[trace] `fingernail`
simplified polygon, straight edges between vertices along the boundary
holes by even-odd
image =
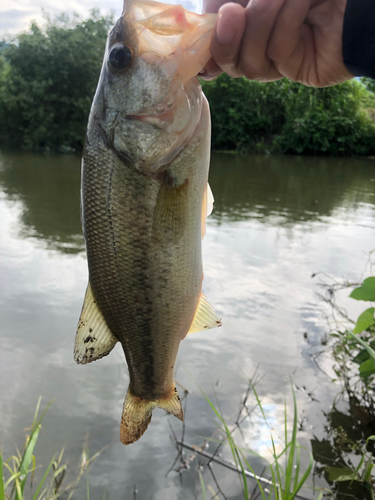
[[[219,12],[218,19],[216,27],[216,38],[219,44],[228,44],[234,39],[236,34],[236,30],[235,26],[226,19],[221,12]]]

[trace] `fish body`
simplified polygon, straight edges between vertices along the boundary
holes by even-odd
[[[90,115],[83,157],[81,197],[83,229],[86,243],[89,272],[89,283],[76,335],[75,360],[83,364],[99,359],[109,353],[118,340],[122,345],[128,365],[130,382],[123,409],[120,436],[123,443],[128,444],[138,439],[147,428],[153,408],[159,406],[183,420],[181,404],[174,381],[174,369],[179,344],[188,332],[220,325],[220,321],[201,293],[203,276],[201,246],[205,223],[212,201],[207,181],[210,151],[210,118],[208,104],[202,92],[196,75],[209,58],[208,46],[215,16],[200,16],[187,12],[180,6],[172,6],[149,1],[125,2],[124,12],[109,35],[101,75]]]

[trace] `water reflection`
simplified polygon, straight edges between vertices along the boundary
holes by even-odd
[[[215,205],[212,217],[218,221],[239,221],[250,217],[259,217],[271,220],[273,224],[290,225],[302,221],[310,221],[329,216],[339,207],[355,209],[361,203],[375,203],[374,189],[375,179],[373,162],[361,159],[347,159],[312,157],[276,156],[243,156],[223,154],[213,154],[210,175],[210,184],[215,197]]]
[[[9,200],[18,201],[21,208],[20,220],[21,226],[19,237],[33,237],[44,240],[49,247],[65,253],[76,253],[84,250],[84,243],[81,229],[80,218],[79,184],[80,180],[80,157],[71,155],[61,156],[20,153],[3,153],[0,157],[0,186]]]
[[[225,221],[239,221],[251,218],[261,218],[273,224],[292,226],[300,221],[311,221],[330,216],[337,207],[355,209],[362,203],[375,204],[375,178],[371,178],[373,163],[366,160],[310,157],[238,156],[213,153],[210,174],[210,183],[216,200],[212,220],[221,223]],[[9,199],[20,201],[22,205],[20,221],[23,225],[20,236],[42,238],[49,247],[65,253],[76,253],[84,250],[79,212],[80,157],[71,155],[57,156],[11,152],[0,155],[0,185]]]

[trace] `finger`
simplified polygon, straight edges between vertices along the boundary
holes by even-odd
[[[203,79],[209,81],[214,79],[222,73],[222,71],[212,58],[211,58],[206,65],[199,74],[198,76]]]
[[[241,5],[234,3],[229,3],[222,6],[219,11],[210,47],[211,54],[218,67],[223,71],[234,77],[241,76],[237,69],[238,55],[240,50],[242,37],[245,29],[245,10]]]
[[[274,64],[276,68],[286,76],[297,81],[303,63],[312,62],[314,55],[314,47],[311,27],[304,23],[311,5],[311,0],[286,0],[281,8],[274,27],[268,48],[267,54]]]
[[[309,85],[313,84],[317,86],[326,86],[340,83],[354,77],[346,68],[343,57],[342,38],[344,19],[346,4],[346,0],[337,0],[332,3],[320,2],[310,9],[306,19],[306,23],[311,26],[314,34],[314,72],[308,69],[305,58],[299,75],[300,79],[307,75],[309,79]],[[308,46],[308,39],[304,38],[305,48],[305,53],[309,51]]]
[[[203,0],[203,8],[202,13],[217,13],[219,10],[224,4],[228,3],[228,0]],[[248,0],[234,0],[234,3],[238,3],[244,7],[247,5]]]
[[[274,25],[280,10],[286,0],[251,0],[245,10],[246,20],[246,27],[241,46],[238,62],[238,70],[244,74],[248,79],[256,79],[262,81],[270,81],[282,78],[282,76],[276,69],[272,61],[267,55],[267,49]]]

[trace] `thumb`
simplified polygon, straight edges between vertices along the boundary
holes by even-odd
[[[244,33],[246,21],[245,9],[240,5],[236,3],[227,3],[220,8],[211,42],[210,48],[211,54],[218,67],[233,77],[241,76],[237,68],[242,39]]]

